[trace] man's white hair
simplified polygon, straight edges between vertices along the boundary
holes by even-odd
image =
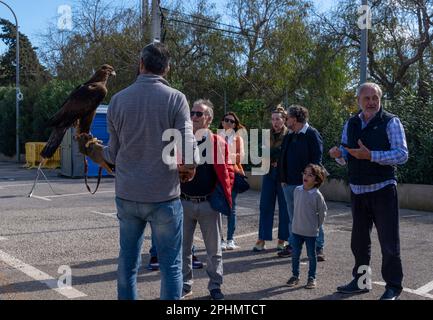
[[[199,99],[193,103],[193,107],[203,105],[207,107],[206,110],[211,118],[212,120],[214,117],[214,112],[213,108],[214,108],[213,104],[210,100],[206,99]]]
[[[375,83],[371,82],[366,82],[362,84],[357,88],[357,92],[356,96],[359,98],[363,90],[368,87],[369,88],[371,88],[375,90],[379,96],[379,99],[383,98],[382,97],[382,91],[379,85]]]

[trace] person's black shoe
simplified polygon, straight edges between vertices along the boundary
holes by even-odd
[[[210,295],[212,300],[224,300],[224,295],[221,291],[220,289],[214,289],[210,290]]]
[[[292,256],[292,252],[293,250],[291,246],[290,245],[286,245],[285,248],[277,253],[278,256],[283,258],[290,257]]]
[[[387,288],[383,294],[380,298],[380,300],[397,300],[401,293],[401,290],[391,289],[393,288]]]
[[[201,262],[194,254],[192,257],[192,263],[193,269],[202,269],[204,265],[203,266],[203,262]]]
[[[362,288],[364,289],[359,288],[358,283],[358,279],[353,279],[349,284],[342,286],[337,287],[337,291],[340,293],[346,294],[365,293],[369,292],[369,289],[367,288]]]
[[[157,257],[155,256],[156,257],[151,257],[149,263],[147,267],[147,269],[151,271],[155,271],[159,270],[159,263]]]
[[[317,260],[318,262],[322,262],[326,260],[325,257],[323,250],[323,248],[319,248],[321,249],[317,249],[316,252]]]
[[[193,294],[192,289],[183,289],[181,300],[187,299],[188,298],[192,296]]]

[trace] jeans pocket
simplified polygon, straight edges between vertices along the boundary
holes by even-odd
[[[117,218],[120,220],[124,219],[128,219],[128,217],[132,217],[136,215],[137,209],[137,203],[135,202],[126,200],[116,197],[115,200],[116,205],[117,209]]]
[[[183,210],[181,201],[178,199],[166,202],[159,203],[157,209],[152,213],[151,223],[160,225],[169,224],[179,219],[183,216]]]

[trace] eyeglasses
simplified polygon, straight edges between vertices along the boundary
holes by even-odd
[[[199,118],[203,116],[204,114],[204,112],[196,111],[191,111],[190,114],[191,117],[195,116],[194,115]]]
[[[227,123],[235,124],[237,122],[235,120],[227,119],[229,118],[224,118],[224,122]]]

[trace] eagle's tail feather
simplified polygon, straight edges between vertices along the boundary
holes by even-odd
[[[42,150],[40,154],[42,158],[47,159],[52,157],[56,151],[58,147],[59,147],[68,128],[66,127],[62,127],[60,128],[55,128],[52,132],[50,136],[48,141]]]

